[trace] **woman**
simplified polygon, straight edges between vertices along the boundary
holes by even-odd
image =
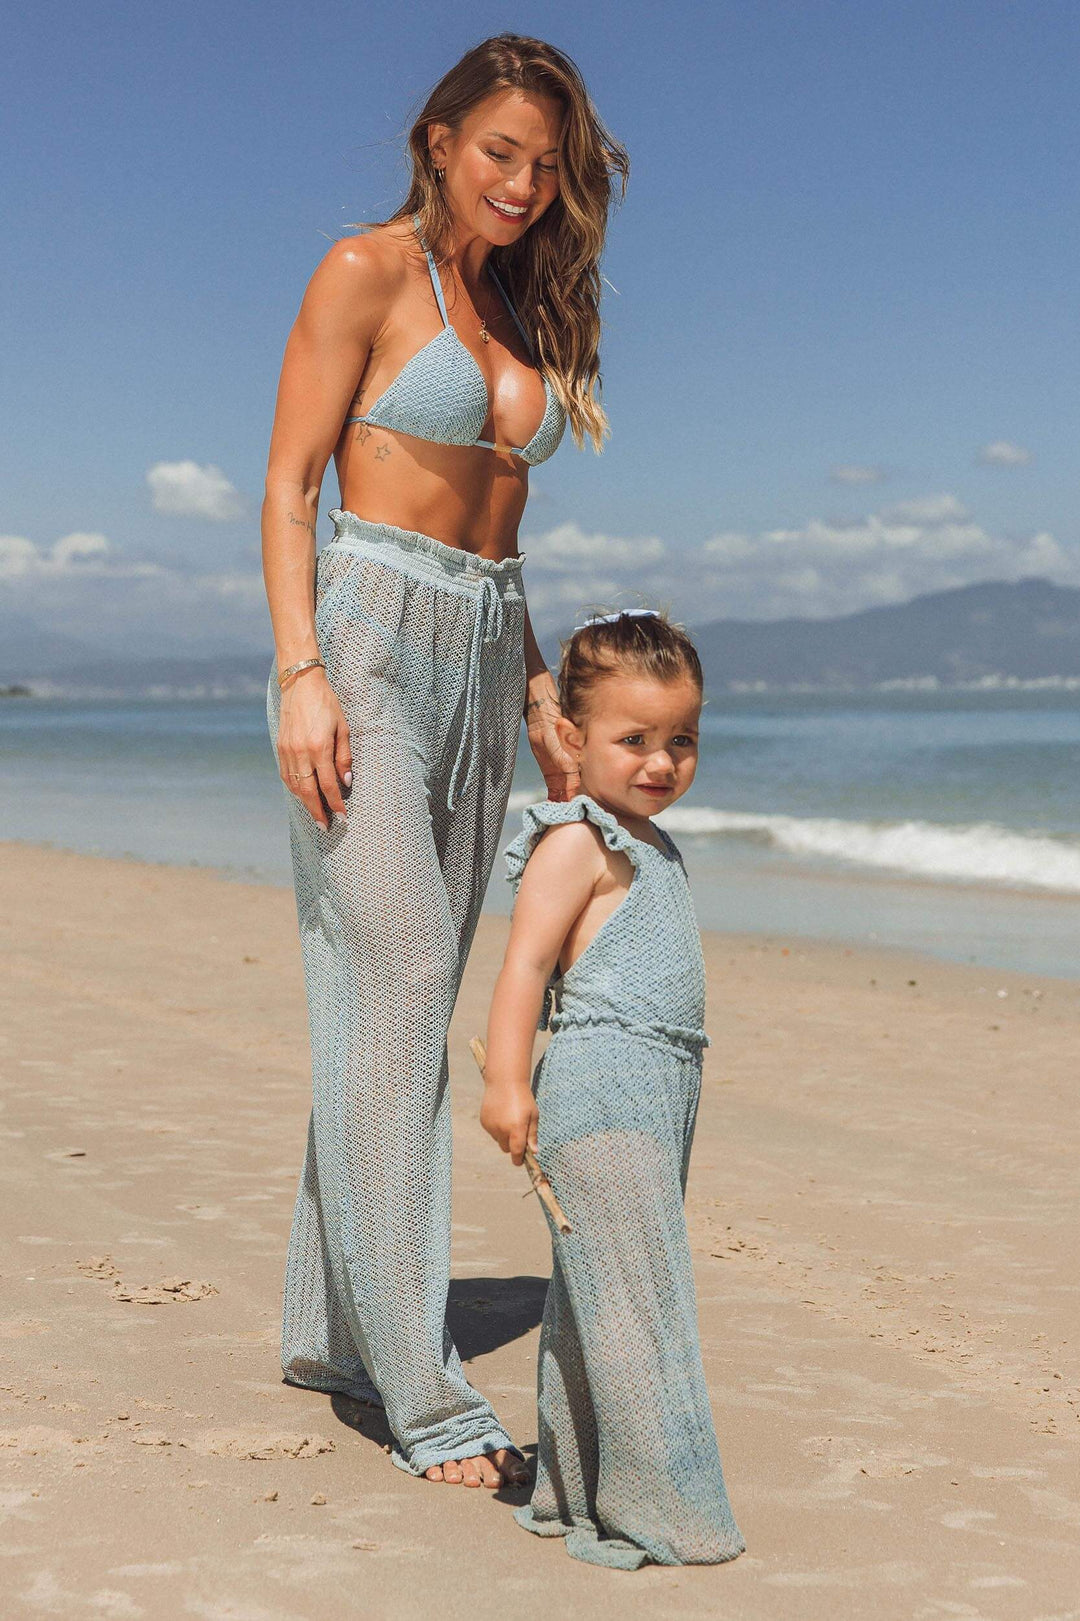
[[[446,1035],[505,814],[522,716],[551,797],[566,796],[573,768],[554,730],[558,694],[528,622],[517,542],[530,468],[554,452],[568,419],[576,441],[600,447],[607,426],[597,399],[599,264],[615,174],[626,188],[627,156],[600,125],[576,68],[561,52],[536,40],[504,34],[472,49],[434,89],[410,134],[413,180],[403,207],[377,229],[334,244],[313,275],[284,353],[262,519],[264,567],[276,647],[267,711],[288,805],[312,1047],[313,1105],[287,1260],[281,1363],[287,1382],[382,1403],[397,1443],[396,1464],[431,1480],[493,1487],[525,1481],[524,1461],[488,1404],[467,1382],[445,1322],[450,1252],[450,1127]],[[341,493],[333,540],[314,555],[321,480],[332,451]]]

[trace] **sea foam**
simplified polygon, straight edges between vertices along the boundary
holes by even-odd
[[[919,820],[884,822],[733,812],[710,808],[674,806],[656,819],[674,834],[749,838],[794,856],[826,858],[860,866],[937,880],[996,884],[1053,891],[1061,894],[1080,895],[1080,840],[1070,836],[1012,830],[993,823],[943,824]]]
[[[660,814],[655,820],[674,835],[744,839],[795,857],[836,861],[857,867],[940,881],[1000,885],[1080,896],[1080,840],[1074,836],[1010,829],[994,823],[944,824],[921,820],[888,822],[726,811],[709,806],[676,806]],[[543,796],[537,789],[512,793],[508,812],[514,814]]]

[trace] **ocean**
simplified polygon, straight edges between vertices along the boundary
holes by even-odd
[[[856,696],[739,694],[713,698],[705,708],[699,773],[689,795],[659,818],[682,848],[702,927],[774,936],[800,936],[920,950],[985,966],[1080,978],[1080,708],[1075,692],[1032,691],[910,692]],[[12,698],[0,700],[0,836],[87,852],[217,868],[241,879],[291,883],[285,809],[260,701],[89,701]],[[521,807],[542,794],[542,782],[523,737],[503,842],[518,831]],[[510,900],[499,861],[488,889],[487,908],[505,912]]]

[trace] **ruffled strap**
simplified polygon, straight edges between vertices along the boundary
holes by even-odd
[[[608,848],[626,853],[636,870],[640,863],[640,843],[621,826],[613,814],[601,807],[588,795],[581,793],[568,802],[545,801],[527,806],[522,813],[522,830],[507,847],[504,856],[507,869],[506,878],[514,887],[515,895],[527,862],[540,838],[548,827],[587,819],[599,828]]]
[[[545,801],[527,806],[522,813],[522,830],[508,846],[504,854],[507,881],[513,885],[515,896],[529,858],[540,838],[548,827],[587,819],[599,828],[608,848],[626,853],[636,871],[641,863],[640,843],[622,827],[614,815],[600,806],[589,796],[583,793],[566,802]],[[552,1015],[558,1009],[560,976],[556,970],[547,983],[538,1028],[542,1031],[549,1029]]]

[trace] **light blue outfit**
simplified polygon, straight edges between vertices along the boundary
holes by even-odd
[[[412,221],[425,251],[430,279],[444,327],[412,357],[366,413],[345,418],[346,423],[386,428],[442,444],[481,447],[513,454],[532,466],[547,460],[558,447],[566,426],[565,412],[548,378],[544,375],[545,411],[535,434],[523,448],[479,437],[491,410],[487,384],[475,358],[450,323],[436,263],[421,234],[418,216]],[[535,349],[488,257],[487,268],[535,364]]]
[[[287,1382],[382,1403],[397,1442],[394,1463],[417,1476],[435,1463],[512,1445],[487,1400],[468,1383],[445,1321],[450,1266],[451,1128],[446,1036],[488,878],[496,856],[520,733],[525,687],[521,556],[489,561],[421,534],[372,523],[335,508],[335,538],[318,552],[315,624],[328,675],[349,726],[354,778],[346,810],[324,831],[297,796],[286,792],[311,1041],[312,1101],[305,1165],[298,1189],[286,1265],[281,1361]],[[267,689],[270,738],[277,739],[281,698],[273,672]]]
[[[567,1237],[551,1226],[553,1267],[541,1332],[538,1375],[539,1435],[537,1480],[530,1504],[514,1511],[519,1524],[540,1535],[566,1537],[567,1552],[581,1561],[619,1567],[725,1562],[746,1548],[728,1501],[701,1358],[692,1267],[683,1200],[701,1081],[705,978],[699,931],[679,850],[661,829],[662,849],[635,837],[590,797],[581,793],[568,803],[543,802],[525,808],[522,831],[504,853],[515,892],[537,841],[549,827],[585,819],[596,825],[609,849],[625,852],[634,870],[629,892],[564,975],[551,976],[540,1026],[554,1033],[532,1076],[539,1110],[538,1156],[573,1229]]]
[[[420,533],[333,508],[334,537],[316,556],[315,624],[320,650],[349,727],[354,777],[346,812],[323,830],[296,795],[286,791],[311,1040],[313,1104],[286,1265],[281,1360],[287,1382],[383,1404],[398,1445],[393,1462],[416,1476],[440,1462],[512,1445],[489,1404],[468,1382],[445,1322],[450,1266],[451,1128],[446,1036],[501,833],[516,755],[525,697],[523,554],[494,561]],[[411,359],[365,417],[348,419],[449,445],[498,444],[477,439],[490,408],[480,368],[450,325],[433,258],[427,260],[444,329]],[[545,377],[546,407],[536,433],[517,455],[536,464],[554,453],[566,424],[563,409]],[[276,751],[281,701],[274,667],[268,685],[268,725]]]

